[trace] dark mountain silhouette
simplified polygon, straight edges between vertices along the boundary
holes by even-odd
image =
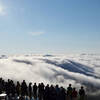
[[[87,76],[91,76],[96,78],[100,78],[100,77],[96,76],[94,72],[94,69],[87,66],[79,63],[77,62],[71,61],[73,60],[68,60],[68,59],[63,61],[60,63],[56,62],[58,61],[53,61],[48,59],[44,59],[42,60],[46,62],[46,63],[54,65],[62,68],[71,72],[73,72],[83,74]]]
[[[24,63],[29,65],[33,65],[34,64],[30,61],[26,60],[21,60],[15,59],[12,61],[19,63]]]

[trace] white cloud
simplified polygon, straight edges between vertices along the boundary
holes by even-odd
[[[76,55],[63,55],[48,56],[40,55],[18,55],[8,56],[2,55],[0,58],[0,77],[2,77],[5,79],[12,78],[10,79],[22,81],[24,79],[28,82],[33,82],[31,83],[37,82],[35,83],[44,82],[46,85],[47,83],[52,84],[60,84],[58,85],[63,86],[66,88],[70,82],[74,87],[80,88],[81,84],[84,84],[88,88],[90,93],[93,92],[95,93],[100,90],[100,76],[97,78],[93,76],[97,75],[97,77],[100,70],[100,68],[95,66],[97,63],[100,67],[100,55],[99,56],[95,55]],[[92,68],[94,71],[89,74],[93,73],[90,76],[85,74],[86,72],[88,75],[89,68]],[[74,72],[75,69],[80,70],[81,67],[84,73],[78,72]],[[72,68],[71,69],[71,71],[67,70],[70,68]],[[95,70],[97,67],[99,70]],[[72,61],[74,62],[70,62],[69,59]],[[63,66],[66,68],[65,70],[63,67]],[[94,88],[95,90],[95,91],[93,90]],[[48,62],[45,61],[47,60]],[[88,66],[85,66],[86,65]]]
[[[33,35],[33,36],[45,34],[46,33],[42,31],[39,31],[35,32],[29,32],[29,34]]]
[[[2,16],[6,15],[6,12],[4,7],[0,5],[0,16]]]

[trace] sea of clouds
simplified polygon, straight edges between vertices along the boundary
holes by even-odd
[[[85,88],[88,94],[92,95],[100,95],[100,55],[98,54],[75,54],[57,55],[37,55],[31,54],[29,55],[8,55],[10,56],[2,55],[0,57],[0,77],[4,78],[6,81],[9,77],[9,79],[13,79],[15,81],[19,80],[21,82],[25,79],[27,83],[30,82],[34,83],[34,82],[38,83],[40,82],[44,82],[44,84],[58,84],[61,86],[65,86],[63,87],[67,88],[68,84],[72,83],[71,84],[78,89],[79,89],[82,84]]]

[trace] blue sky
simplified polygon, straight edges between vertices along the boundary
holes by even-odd
[[[0,54],[4,54],[5,53],[9,54],[16,53],[84,53],[82,52],[89,53],[100,53],[100,4],[100,0],[0,0]]]

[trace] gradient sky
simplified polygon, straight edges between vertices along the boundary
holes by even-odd
[[[5,54],[5,53],[9,54],[16,53],[84,53],[82,52],[89,53],[100,53],[100,0],[0,0],[0,54]]]

